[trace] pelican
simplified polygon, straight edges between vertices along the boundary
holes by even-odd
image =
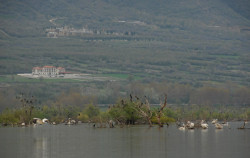
[[[212,124],[214,124],[218,122],[218,119],[213,119],[212,122]]]
[[[68,118],[68,121],[64,124],[67,125],[72,125],[71,118]]]
[[[229,125],[228,122],[222,122],[223,127],[224,126],[228,126]]]
[[[194,129],[194,123],[189,121],[188,121],[186,126],[187,126],[188,129]]]
[[[206,121],[202,120],[201,122],[201,126],[203,129],[207,129],[208,128],[208,124],[204,122]]]
[[[33,118],[33,122],[36,126],[36,124],[41,125],[44,123],[40,118]]]
[[[217,123],[215,123],[216,130],[217,129],[222,129],[223,127],[221,124]]]
[[[182,126],[177,129],[181,130],[185,130],[185,126]]]
[[[71,120],[72,125],[73,124],[76,124],[76,121],[75,120]]]
[[[186,127],[184,123],[182,122],[178,122],[180,121],[176,122],[176,124],[179,130],[185,130]]]
[[[69,118],[67,122],[66,121],[65,125],[72,125],[76,124],[76,121],[70,118]]]
[[[43,119],[42,120],[43,123],[48,123],[49,121],[49,120],[45,118]]]
[[[109,121],[109,126],[110,128],[114,128],[114,121],[112,120]]]

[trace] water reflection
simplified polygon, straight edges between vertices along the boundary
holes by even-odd
[[[218,134],[224,131],[222,130],[224,129],[215,129],[215,133]],[[217,135],[216,134],[216,136],[217,136]]]
[[[34,153],[34,158],[49,158],[49,154],[48,152],[49,150],[48,141],[46,137],[36,137],[38,138],[34,138],[34,148],[33,155]]]
[[[148,128],[148,126],[132,126],[128,128],[92,128],[87,125],[69,126],[62,125],[52,126],[39,126],[35,128],[30,127],[26,128],[0,128],[0,157],[7,158],[11,158],[15,157],[22,158],[67,158],[71,157],[76,158],[80,157],[87,158],[109,158],[113,157],[118,158],[138,158],[136,157],[150,158],[154,157],[161,158],[177,158],[181,157],[190,158],[211,158],[209,157],[218,158],[224,157],[233,158],[237,157],[246,158],[250,157],[249,152],[249,131],[237,129],[238,124],[232,124],[232,129],[216,130],[212,125],[206,130],[199,129],[182,131],[174,126],[166,127],[159,129],[158,127]]]

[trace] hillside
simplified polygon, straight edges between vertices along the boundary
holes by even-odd
[[[234,1],[218,0],[207,1],[203,0],[162,0],[158,1],[150,0],[77,0],[73,2],[68,0],[7,0],[0,0],[0,7],[0,74],[7,74],[26,72],[30,72],[33,66],[52,65],[58,65],[66,67],[69,71],[108,74],[118,73],[123,74],[131,74],[140,78],[145,81],[155,81],[167,80],[193,84],[197,83],[233,81],[245,85],[249,85],[250,70],[249,66],[249,34],[250,23],[249,12],[249,2],[245,0]],[[86,28],[96,33],[77,36],[62,36],[54,39],[46,37],[46,29],[66,26],[77,29]]]
[[[188,1],[182,0],[162,0],[158,2],[151,0],[136,0],[138,1],[129,0],[125,1],[121,0],[77,0],[72,3],[72,1],[64,0],[53,1],[49,0],[44,0],[40,1],[36,0],[25,0],[21,1],[17,0],[11,0],[7,1],[1,0],[0,13],[1,17],[1,29],[7,33],[14,36],[42,36],[44,28],[55,26],[49,20],[53,18],[57,19],[55,22],[58,27],[67,25],[81,28],[86,26],[93,29],[100,29],[119,31],[123,30],[130,31],[135,31],[139,34],[148,35],[166,35],[159,32],[176,29],[194,31],[198,29],[202,31],[208,30],[211,31],[215,31],[210,27],[217,26],[223,27],[223,30],[233,28],[238,29],[241,27],[249,26],[249,21],[248,10],[249,2],[242,0],[238,1],[234,6],[233,1],[217,0],[213,0],[208,2],[204,0],[192,0]],[[143,23],[130,23],[128,22],[139,21]]]

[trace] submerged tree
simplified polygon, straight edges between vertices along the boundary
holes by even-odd
[[[110,108],[108,112],[112,119],[114,119],[117,123],[122,125],[127,124],[135,124],[135,122],[139,122],[141,123],[145,121],[149,124],[150,127],[152,127],[152,116],[155,115],[156,115],[158,121],[157,121],[160,127],[164,126],[163,125],[161,122],[161,118],[163,114],[163,111],[166,106],[167,102],[167,97],[165,94],[165,99],[164,103],[161,107],[157,112],[153,112],[153,111],[150,106],[149,102],[146,96],[145,97],[145,102],[141,101],[139,97],[135,96],[136,99],[133,99],[132,95],[130,93],[130,99],[128,100],[123,100],[123,99],[118,103]]]
[[[152,116],[152,112],[150,106],[150,105],[147,98],[146,97],[145,95],[145,103],[141,102],[137,96],[135,96],[137,100],[135,104],[135,107],[134,108],[142,118],[146,119],[150,127],[152,127],[152,122],[151,120]]]
[[[163,127],[163,124],[161,122],[161,117],[163,113],[163,111],[167,104],[167,95],[165,94],[164,104],[161,104],[161,108],[158,110],[156,114],[158,122],[159,127]]]
[[[111,118],[119,124],[121,125],[128,124],[135,124],[135,123],[140,117],[138,115],[137,111],[135,111],[135,103],[130,100],[131,101],[121,99],[121,101],[109,108],[108,112]]]

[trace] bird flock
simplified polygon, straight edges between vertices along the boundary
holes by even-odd
[[[196,123],[190,122],[192,121],[187,121],[186,123],[182,122],[178,122],[176,123],[179,130],[193,129],[197,128],[208,129],[209,125],[208,124],[205,120],[201,120],[200,122]],[[229,126],[228,123],[229,122],[224,122],[220,123],[219,124],[218,119],[213,119],[211,122],[217,130],[218,129],[223,129],[224,126]]]
[[[186,121],[185,123],[180,121],[176,122],[176,124],[179,130],[194,129],[196,128],[207,129],[209,128],[209,124],[204,120],[202,120],[200,121],[195,123],[190,121]],[[56,123],[55,122],[51,122],[46,118],[42,119],[38,118],[33,118],[32,123],[34,126],[38,125],[49,124],[56,125]],[[224,122],[219,123],[218,120],[219,119],[213,119],[210,126],[214,126],[215,129],[223,129],[224,126],[226,126],[230,129],[229,123],[224,121]],[[66,125],[75,125],[83,122],[80,121],[77,121],[73,119],[69,118],[63,122]],[[114,127],[115,122],[111,120],[110,120],[108,124],[109,124],[110,128],[114,128],[115,126]],[[245,120],[243,126],[242,126],[237,129],[250,129],[245,127],[247,123]],[[24,123],[22,123],[21,126],[26,126],[26,124]],[[95,127],[95,124],[92,126]]]

